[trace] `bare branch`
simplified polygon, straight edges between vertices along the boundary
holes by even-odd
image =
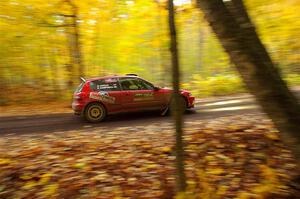
[[[63,27],[73,27],[76,25],[72,24],[58,24],[58,25],[47,23],[40,23],[40,26],[47,27],[52,27],[56,28]]]
[[[76,15],[68,14],[57,13],[53,13],[53,15],[65,17],[69,17],[72,18],[76,17]]]

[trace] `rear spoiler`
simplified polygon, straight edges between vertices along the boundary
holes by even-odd
[[[136,74],[126,74],[126,76],[139,76]]]
[[[86,80],[82,77],[79,78],[84,82],[86,82]]]

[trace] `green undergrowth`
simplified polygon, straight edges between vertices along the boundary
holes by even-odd
[[[190,82],[186,82],[182,84],[182,88],[191,91],[194,96],[199,97],[221,96],[234,94],[243,93],[247,92],[247,91],[242,81],[238,76],[234,75],[222,75],[210,77],[203,77],[197,74],[193,75],[192,79]],[[300,75],[296,74],[289,74],[284,77],[285,80],[290,87],[300,86]]]
[[[217,96],[233,94],[238,93],[246,92],[246,91],[240,78],[236,76],[231,75],[225,76],[203,77],[199,75],[194,75],[191,81],[182,85],[182,87],[192,92],[194,96],[200,97]]]

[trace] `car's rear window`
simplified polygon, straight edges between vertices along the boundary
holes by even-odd
[[[82,89],[84,85],[84,81],[83,83],[82,81],[75,91],[76,93],[81,92]]]
[[[115,78],[108,78],[110,79],[97,80],[90,82],[90,86],[92,90],[97,91],[119,91],[120,89],[118,82],[119,81]]]

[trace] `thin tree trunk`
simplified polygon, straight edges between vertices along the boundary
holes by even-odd
[[[204,46],[205,41],[206,37],[206,36],[204,28],[200,27],[199,30],[199,55],[200,53],[198,63],[196,65],[196,72],[198,72],[202,70],[203,68],[203,64],[204,66],[203,62]]]
[[[98,18],[95,25],[95,31],[94,29],[95,34],[93,36],[94,43],[93,58],[94,62],[93,60],[94,69],[97,75],[101,76],[105,74],[103,72],[104,67],[103,56],[103,46],[99,46],[99,43],[101,43],[101,37],[100,22],[101,18],[99,16]]]
[[[58,74],[57,57],[57,48],[54,47],[49,49],[51,50],[49,51],[53,51],[49,53],[51,57],[50,59],[50,63],[52,79],[52,88],[54,93],[59,94],[60,94],[61,88],[60,90],[60,85],[58,81]],[[51,55],[52,52],[52,57]]]
[[[182,113],[180,107],[180,90],[179,92],[180,79],[179,62],[177,45],[176,30],[175,24],[174,9],[173,0],[168,0],[169,19],[170,39],[170,47],[172,67],[172,74],[174,94],[173,99],[173,105],[172,109],[174,110],[174,115],[176,130],[176,148],[175,146],[176,154],[176,163],[177,181],[176,187],[178,192],[183,192],[186,187],[186,179],[184,171],[184,153],[182,136],[183,134],[182,126],[183,122],[182,117]]]
[[[5,65],[6,64],[1,64],[0,67],[0,83],[2,92],[0,92],[0,106],[3,105],[5,105],[8,101],[7,97],[10,90],[8,84],[9,86],[9,82],[7,82],[7,77],[5,77],[5,67],[3,66],[9,66],[9,64]],[[5,63],[7,61],[5,60],[1,60],[0,59],[1,63]],[[4,92],[5,91],[7,92]]]
[[[164,26],[163,19],[165,18],[164,13],[166,11],[167,11],[166,5],[158,0],[154,0],[157,6],[157,19],[156,21],[158,34],[160,38],[159,43],[159,50],[158,48],[160,60],[159,62],[160,68],[160,76],[159,80],[162,85],[166,85],[165,86],[170,84],[170,79],[168,79],[168,74],[170,69],[170,65],[169,50],[166,46],[165,43],[166,45],[164,38],[169,33],[165,32]]]
[[[71,32],[72,36],[70,36],[71,38],[70,45],[72,59],[74,63],[78,68],[78,76],[84,76],[84,68],[82,51],[80,43],[80,33],[79,26],[78,21],[79,23],[78,11],[78,7],[71,1],[73,0],[66,0],[66,4],[67,2],[71,7],[71,9],[72,15],[68,16],[71,18],[71,22],[72,26],[71,25],[72,30]]]
[[[77,77],[75,69],[79,66],[76,64],[76,60],[73,54],[74,52],[74,35],[70,29],[68,28],[66,28],[67,39],[68,45],[69,54],[70,62],[69,64],[66,64],[66,68],[68,75],[68,87],[69,89],[73,89],[74,84],[76,80],[75,80],[74,76],[75,77],[76,75]]]
[[[260,40],[241,0],[234,0],[230,3],[225,3],[221,0],[197,0],[198,5],[203,11],[207,20],[223,46],[229,55],[231,60],[235,65],[250,92],[254,95],[264,111],[272,120],[280,132],[283,140],[292,150],[299,164],[300,164],[300,107],[295,96],[289,90],[286,84],[282,79],[278,71],[274,65],[269,55]]]

